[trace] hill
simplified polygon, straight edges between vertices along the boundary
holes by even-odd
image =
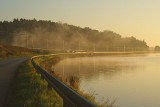
[[[31,54],[33,52],[31,50],[21,47],[14,46],[0,45],[0,58],[3,58],[11,56],[23,56],[21,55],[25,56],[26,55],[27,56]]]
[[[82,28],[77,26],[71,25],[64,23],[47,21],[41,20],[37,21],[36,19],[31,20],[23,19],[14,19],[14,20],[10,22],[6,21],[0,22],[0,37],[1,43],[9,45],[19,46],[24,47],[35,48],[56,49],[67,49],[74,50],[103,51],[141,51],[148,50],[148,48],[147,43],[143,40],[139,40],[134,37],[127,37],[123,38],[121,35],[116,33],[112,31],[107,31],[107,30],[102,32],[97,30],[92,29],[88,27]]]

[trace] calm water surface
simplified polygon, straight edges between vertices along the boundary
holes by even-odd
[[[93,94],[98,102],[103,102],[109,99],[111,101],[116,100],[115,104],[119,107],[160,107],[160,54],[147,54],[143,55],[117,56],[95,57],[88,57],[74,58],[70,58],[63,60],[59,63],[54,66],[55,71],[57,72],[65,78],[72,76],[76,76],[80,78],[79,85],[80,89],[88,93]]]

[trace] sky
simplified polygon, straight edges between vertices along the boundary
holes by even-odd
[[[156,45],[160,45],[160,0],[0,0],[0,21],[2,21],[6,20],[11,21],[15,18],[22,18],[31,19],[35,18],[38,20],[50,20],[56,22],[61,22],[82,27],[88,27],[102,31],[105,30],[109,30],[113,31],[122,35],[122,37],[126,37],[133,36],[141,40],[145,40],[149,46],[153,47]]]

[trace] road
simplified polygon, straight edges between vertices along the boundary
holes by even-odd
[[[11,59],[4,61],[0,61],[0,107],[6,107],[6,101],[9,91],[10,88],[11,90],[11,85],[15,75],[16,70],[20,64],[21,63],[25,61],[26,60],[28,59],[26,58],[14,58],[16,59]]]

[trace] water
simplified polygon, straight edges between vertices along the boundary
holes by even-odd
[[[63,60],[59,63],[55,65],[55,71],[61,75],[65,78],[72,76],[78,76],[80,80],[79,85],[80,89],[86,92],[94,95],[97,101],[101,103],[109,99],[111,101],[116,101],[115,104],[119,107],[160,107],[160,54],[147,54],[143,55],[118,56],[96,57],[88,57],[74,58],[70,58]]]

